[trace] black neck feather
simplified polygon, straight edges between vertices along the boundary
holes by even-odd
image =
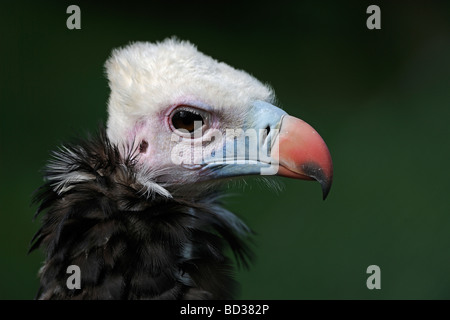
[[[40,273],[41,284],[37,298],[42,299],[229,299],[235,297],[237,286],[233,278],[234,269],[232,260],[223,253],[226,248],[230,247],[239,261],[245,265],[251,254],[242,239],[247,229],[239,219],[221,207],[216,194],[208,191],[200,197],[187,199],[182,197],[170,198],[155,193],[149,199],[142,191],[143,187],[138,181],[133,151],[123,158],[117,147],[110,143],[103,128],[98,135],[77,143],[64,146],[54,154],[45,171],[46,182],[38,191],[35,200],[39,205],[36,215],[43,212],[42,225],[32,241],[31,251],[39,247],[44,248],[46,259]],[[68,277],[67,268],[70,264],[80,267],[81,289],[69,289],[66,284]]]

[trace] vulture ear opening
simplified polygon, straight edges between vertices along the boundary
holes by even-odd
[[[148,142],[146,140],[142,140],[139,145],[139,153],[146,153],[148,148]]]

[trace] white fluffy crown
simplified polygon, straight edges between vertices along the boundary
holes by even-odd
[[[199,52],[194,45],[186,41],[181,41],[171,38],[158,43],[139,42],[133,43],[123,48],[115,49],[105,65],[111,91],[108,107],[108,135],[113,142],[118,143],[128,136],[135,125],[142,118],[157,115],[158,111],[173,105],[194,101],[208,105],[213,108],[242,107],[248,107],[254,99],[272,102],[273,98],[272,90],[247,73],[229,66]]]

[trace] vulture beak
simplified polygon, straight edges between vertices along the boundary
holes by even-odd
[[[288,115],[282,117],[279,133],[271,151],[271,156],[275,163],[279,164],[277,175],[291,178],[309,180],[315,180],[319,182],[322,188],[323,197],[324,201],[331,189],[333,171],[332,160],[327,146],[319,134],[308,124],[302,120]]]
[[[234,136],[233,139],[228,138],[223,146],[223,156],[207,159],[204,169],[209,170],[209,176],[215,178],[248,175],[275,175],[298,179],[318,181],[322,186],[323,200],[327,197],[332,183],[333,169],[331,156],[325,143],[321,137],[309,124],[297,118],[290,116],[284,111],[266,102],[260,101],[255,101],[245,120],[244,134]],[[257,136],[257,152],[251,152],[252,148],[249,142],[251,135],[247,134],[251,130],[260,132]]]

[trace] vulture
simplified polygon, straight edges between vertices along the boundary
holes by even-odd
[[[324,200],[331,188],[333,169],[329,150],[320,135],[308,124],[277,107],[273,90],[249,74],[203,54],[192,43],[169,37],[161,42],[135,42],[114,50],[105,65],[110,91],[107,122],[99,127],[95,133],[74,139],[54,150],[43,171],[44,183],[35,193],[33,202],[38,206],[34,217],[40,216],[40,227],[31,241],[30,251],[41,248],[46,259],[39,271],[40,283],[36,299],[234,299],[240,290],[234,277],[236,267],[248,266],[253,256],[247,241],[253,232],[241,219],[223,207],[223,193],[230,181],[256,175],[267,180],[274,175],[320,182]],[[75,266],[78,270],[79,286],[69,286],[70,269]]]

